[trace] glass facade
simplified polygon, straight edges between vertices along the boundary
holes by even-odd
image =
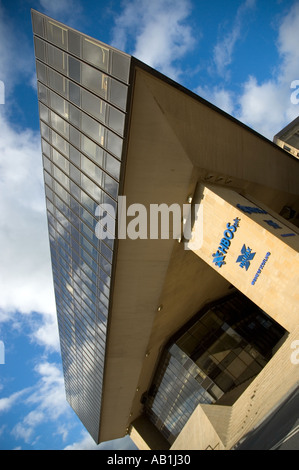
[[[109,203],[111,208],[109,229],[115,225],[121,168],[129,81],[130,57],[32,10],[32,19],[36,60],[37,83],[45,190],[51,254],[64,375],[67,400],[96,442],[98,440],[105,355],[106,333],[109,310],[110,290],[114,249],[114,241],[112,236],[100,241],[95,234],[97,207]]]
[[[275,347],[286,331],[243,295],[237,293],[200,312],[192,322],[185,326],[171,342],[164,352],[151,387],[146,397],[145,410],[151,420],[164,436],[172,444],[199,403],[206,404],[222,403],[231,404],[258,374],[274,354]]]

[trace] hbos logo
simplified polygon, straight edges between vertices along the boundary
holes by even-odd
[[[244,244],[241,250],[241,255],[239,255],[236,261],[238,263],[240,263],[240,267],[243,268],[245,267],[246,272],[247,271],[250,265],[250,262],[254,257],[256,253],[252,253],[252,249],[248,247],[246,249],[246,245]]]

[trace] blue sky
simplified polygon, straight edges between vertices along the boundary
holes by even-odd
[[[0,240],[1,253],[0,274],[0,338],[5,348],[5,363],[0,365],[0,449],[92,449],[96,447],[65,400],[50,263],[43,188],[35,72],[30,10],[34,8],[89,35],[134,55],[216,105],[271,140],[276,133],[299,114],[299,104],[291,101],[292,83],[299,78],[299,1],[287,0],[232,0],[227,2],[202,0],[93,0],[5,0],[0,3],[0,78],[5,88],[5,102],[0,105]],[[129,438],[100,444],[97,449],[122,449],[131,447]]]

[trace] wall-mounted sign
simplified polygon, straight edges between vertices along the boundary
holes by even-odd
[[[270,219],[271,220],[264,220],[264,222],[265,222],[272,227],[276,229],[281,229],[282,227],[280,226],[274,221]]]
[[[271,220],[264,220],[264,222],[265,222],[273,228],[276,229],[287,229],[282,227],[281,227],[278,223],[270,219]],[[284,237],[295,236],[296,234],[292,232],[293,233],[285,233],[279,235],[282,237]]]
[[[237,229],[238,228],[240,219],[239,218],[235,218],[233,222],[235,222],[233,224],[227,223],[226,228],[226,229],[223,234],[223,237],[220,242],[217,252],[212,254],[213,258],[213,262],[216,266],[220,267],[224,264],[226,264],[224,260],[228,250],[231,244],[231,241],[234,237],[234,233]]]
[[[261,264],[252,281],[251,283],[253,286],[256,282],[261,273],[261,272],[265,265],[268,260],[268,259],[271,254],[270,252],[267,252]]]
[[[266,214],[268,213],[264,210],[257,207],[247,206],[242,206],[244,205],[237,204],[236,207],[245,213],[249,213],[250,214],[255,213]]]
[[[236,261],[238,263],[240,263],[240,267],[243,268],[245,267],[246,271],[247,271],[250,265],[250,262],[254,257],[256,253],[252,253],[252,249],[248,247],[246,248],[245,244],[244,244],[241,250],[241,255],[239,255]]]

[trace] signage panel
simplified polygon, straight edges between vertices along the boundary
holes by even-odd
[[[200,205],[202,215],[200,223],[196,222],[194,228],[194,233],[200,233],[202,240],[200,248],[190,249],[229,282],[287,329],[291,328],[291,324],[294,320],[294,314],[291,319],[286,313],[286,297],[288,306],[288,311],[297,312],[299,317],[299,261],[298,246],[299,238],[297,232],[284,224],[280,217],[273,212],[254,203],[232,190],[223,187],[210,185],[202,187]]]

